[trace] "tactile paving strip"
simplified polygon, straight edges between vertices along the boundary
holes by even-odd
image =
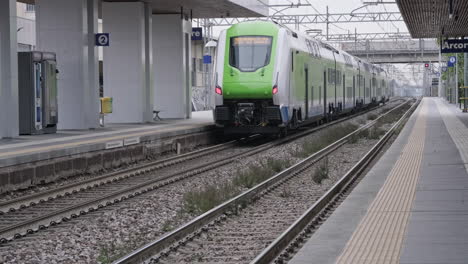
[[[347,244],[337,263],[357,263],[361,264],[372,263],[399,263],[400,253],[416,190],[416,186],[420,175],[420,167],[422,162],[424,147],[426,127],[427,103],[423,100],[417,119],[408,140],[395,164],[382,187]]]

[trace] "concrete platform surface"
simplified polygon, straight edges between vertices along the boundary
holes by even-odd
[[[166,119],[152,123],[144,124],[108,124],[104,127],[92,130],[63,130],[59,131],[55,134],[33,135],[27,135],[9,139],[0,139],[0,168],[17,164],[21,164],[65,156],[112,148],[121,144],[128,145],[155,139],[179,135],[204,131],[214,128],[212,111],[202,111],[193,113],[192,119],[178,120],[174,120]]]
[[[389,149],[348,197],[294,257],[289,263],[301,264],[310,263],[400,263],[404,264],[441,263],[468,263],[468,176],[467,170],[468,158],[468,114],[463,114],[455,107],[438,98],[424,98],[422,102],[396,140]]]

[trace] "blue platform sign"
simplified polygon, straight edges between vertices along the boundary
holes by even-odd
[[[446,66],[442,66],[442,68],[441,66],[442,72],[446,72],[447,71],[447,67]]]
[[[99,33],[95,34],[95,41],[96,41],[95,45],[98,46],[109,46],[110,42],[110,40],[109,33]]]
[[[211,64],[212,62],[212,56],[208,55],[204,55],[203,58],[203,63],[206,64]]]
[[[450,56],[448,61],[447,64],[448,67],[454,67],[454,66],[457,61],[457,60],[456,56]]]
[[[203,38],[203,32],[201,27],[195,27],[193,28],[192,29],[192,34],[191,39],[194,40],[202,40]]]

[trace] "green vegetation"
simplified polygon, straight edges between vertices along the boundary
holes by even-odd
[[[315,183],[320,184],[322,183],[322,181],[328,178],[329,178],[329,164],[328,157],[325,157],[316,169],[313,175],[312,174],[312,179]]]
[[[196,214],[203,213],[207,211],[221,203],[226,200],[233,197],[237,192],[236,188],[231,184],[225,184],[221,186],[209,185],[205,187],[201,190],[196,190],[188,192],[184,196],[184,207],[185,211],[192,214]]]
[[[270,169],[275,172],[278,173],[287,168],[291,166],[291,161],[289,160],[283,160],[271,158],[267,158],[266,162],[265,167]]]
[[[101,247],[100,253],[97,259],[98,262],[103,264],[107,264],[112,262],[110,255],[109,248],[108,250],[107,246],[103,246],[105,247]]]
[[[364,137],[370,140],[375,140],[380,139],[381,136],[385,135],[386,131],[384,129],[374,126],[370,128],[360,133],[359,133],[361,137]]]
[[[199,214],[207,211],[238,194],[247,188],[251,188],[264,181],[291,165],[290,160],[282,160],[269,158],[257,165],[251,165],[246,169],[238,172],[231,182],[221,185],[209,185],[199,190],[190,191],[184,195],[184,211],[191,214]]]
[[[174,228],[174,226],[172,222],[173,221],[169,221],[169,220],[165,222],[162,227],[162,231],[164,232],[168,232],[173,230]]]
[[[110,241],[110,245],[105,244],[101,246],[100,253],[97,257],[97,262],[101,264],[110,264],[132,251],[142,246],[146,243],[142,238],[134,238],[126,242],[126,244],[120,246],[116,246],[113,241]]]
[[[375,120],[378,116],[378,115],[374,113],[371,113],[367,115],[367,119],[370,120]]]
[[[280,195],[280,197],[284,198],[288,198],[292,196],[293,194],[293,192],[291,190],[289,185],[284,184],[282,187]]]
[[[363,118],[360,118],[356,120],[358,124],[363,125],[367,123],[367,120]]]
[[[324,148],[334,142],[354,131],[359,127],[355,124],[348,124],[346,125],[340,125],[329,129],[317,137],[320,140],[316,140],[308,141],[304,140],[302,143],[301,149],[295,151],[291,154],[297,157],[304,158]]]

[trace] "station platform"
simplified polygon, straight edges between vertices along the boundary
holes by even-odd
[[[354,263],[451,264],[468,263],[468,175],[467,171],[468,157],[468,114],[438,98],[424,98],[394,143],[343,202],[298,252],[289,263],[297,264],[314,263]]]
[[[119,151],[129,147],[135,148],[149,142],[156,142],[161,139],[179,137],[215,129],[212,111],[201,111],[192,113],[192,119],[176,120],[166,119],[145,124],[108,124],[104,127],[92,130],[67,130],[59,131],[55,134],[23,136],[11,139],[0,139],[0,191],[11,189],[4,186],[12,185],[26,186],[31,183],[43,181],[44,178],[52,179],[63,176],[59,171],[63,169],[68,170],[70,175],[74,172],[87,170],[92,165],[98,168],[105,160],[104,152]],[[51,160],[59,160],[65,157],[76,157],[78,162],[68,161],[59,165]],[[111,157],[113,165],[120,165],[115,162],[125,154],[120,153]],[[83,158],[86,153],[99,153],[99,155],[91,155]],[[140,147],[137,155],[142,156],[142,148]],[[135,156],[135,152],[128,154]]]

